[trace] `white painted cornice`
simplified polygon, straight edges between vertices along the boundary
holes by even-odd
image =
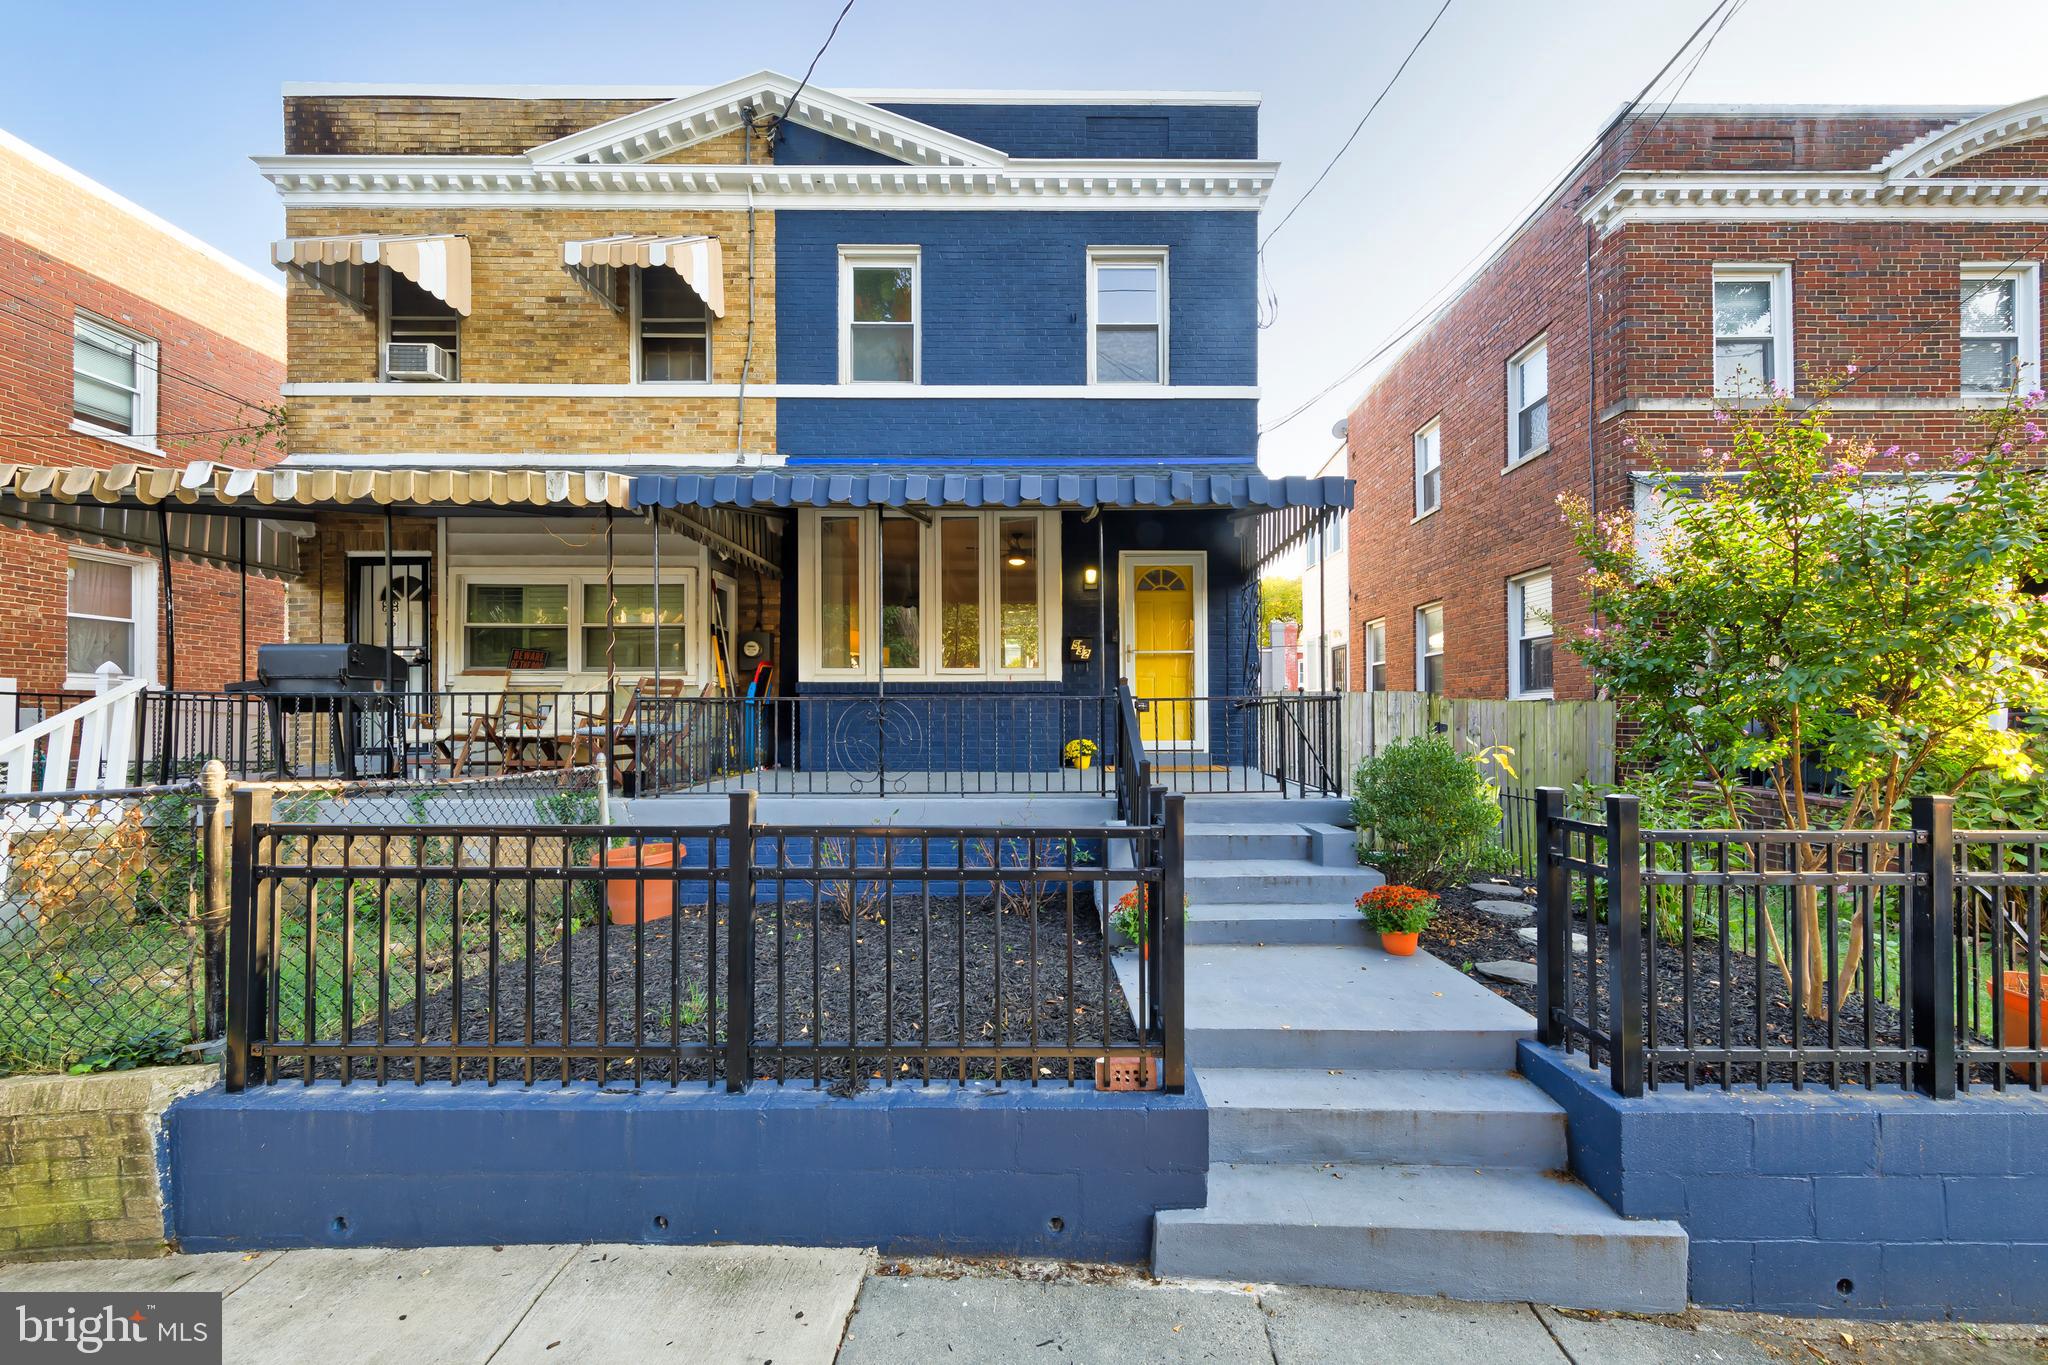
[[[1910,179],[1938,175],[1970,157],[2008,145],[2048,137],[2048,95],[1982,114],[1950,127],[1938,129],[1894,151],[1870,169],[1892,179]]]
[[[1618,176],[1581,209],[1581,217],[1604,233],[1638,221],[1754,221],[1920,219],[1927,220],[2048,221],[2048,179],[2008,180],[1964,179],[1886,179],[1875,173],[1812,174],[1763,172],[1731,176],[1705,176],[1688,172],[1638,172]]]

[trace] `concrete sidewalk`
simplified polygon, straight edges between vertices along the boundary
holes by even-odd
[[[1825,1322],[1707,1313],[1650,1319],[1300,1288],[1154,1280],[1140,1271],[1072,1264],[928,1260],[879,1262],[865,1251],[741,1247],[532,1246],[409,1250],[326,1250],[0,1266],[0,1290],[212,1290],[224,1294],[225,1359],[238,1365],[439,1365],[443,1362],[776,1362],[781,1365],[1016,1362],[1396,1362],[1483,1361],[1488,1365],[1701,1362],[2032,1362],[2048,1358],[2048,1330],[2030,1328]]]

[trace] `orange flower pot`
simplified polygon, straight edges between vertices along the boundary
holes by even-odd
[[[2003,1040],[2006,1048],[2026,1048],[2029,1041],[2029,996],[2028,973],[2024,971],[2007,971],[2001,977],[2001,1008]],[[2038,1033],[2043,1046],[2048,1048],[2048,981],[2044,979]],[[2008,1063],[2008,1069],[2020,1081],[2031,1083],[2036,1066]]]
[[[643,893],[640,881],[630,874],[635,867],[674,867],[678,847],[672,843],[647,843],[605,850],[591,859],[591,865],[612,869],[625,869],[627,875],[604,878],[605,896],[611,924],[631,925],[644,916],[644,922],[670,917],[674,912],[677,883],[666,878],[646,882]]]
[[[1419,932],[1400,932],[1380,931],[1380,940],[1383,950],[1393,956],[1410,956],[1416,954],[1419,943]]]

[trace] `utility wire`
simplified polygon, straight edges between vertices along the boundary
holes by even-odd
[[[1413,332],[1436,314],[1446,300],[1470,282],[1470,274],[1527,224],[1528,216],[1572,182],[1612,141],[1605,132],[1579,160],[1543,188],[1437,290],[1386,340],[1324,387],[1259,432],[1261,438],[1289,424],[1407,340]],[[1617,122],[1617,134],[1626,134],[1641,117],[1637,112],[1707,30],[1720,19],[1722,27],[1747,0],[1717,0],[1712,9],[1625,107]],[[1707,51],[1703,47],[1677,82],[1663,109],[1667,114]],[[1648,140],[1646,132],[1612,176],[1623,172]],[[1709,49],[1721,30],[1717,26],[1706,43]]]
[[[797,87],[786,105],[786,113],[775,117],[772,127],[779,126],[789,112],[794,112],[799,98],[807,86],[818,64],[836,36],[841,24],[853,6],[855,0],[848,0],[832,24],[824,41],[812,59]]]
[[[195,376],[164,366],[161,359],[161,345],[155,359],[148,359],[138,350],[126,350],[98,342],[89,337],[78,336],[72,320],[38,300],[0,287],[0,293],[56,320],[47,322],[31,317],[21,310],[0,310],[0,316],[68,337],[104,354],[132,358],[139,367],[150,371],[160,378],[183,383],[243,407],[266,409],[276,406],[277,399],[253,399],[232,393]]]

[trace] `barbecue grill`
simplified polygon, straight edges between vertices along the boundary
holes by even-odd
[[[261,695],[268,710],[278,777],[291,776],[284,722],[285,715],[325,715],[329,721],[335,772],[353,778],[396,775],[399,756],[395,746],[401,700],[395,693],[407,677],[407,663],[399,654],[379,646],[353,643],[276,643],[259,645],[256,679],[227,685],[227,692]],[[375,756],[382,760],[376,772],[363,772],[363,760]]]

